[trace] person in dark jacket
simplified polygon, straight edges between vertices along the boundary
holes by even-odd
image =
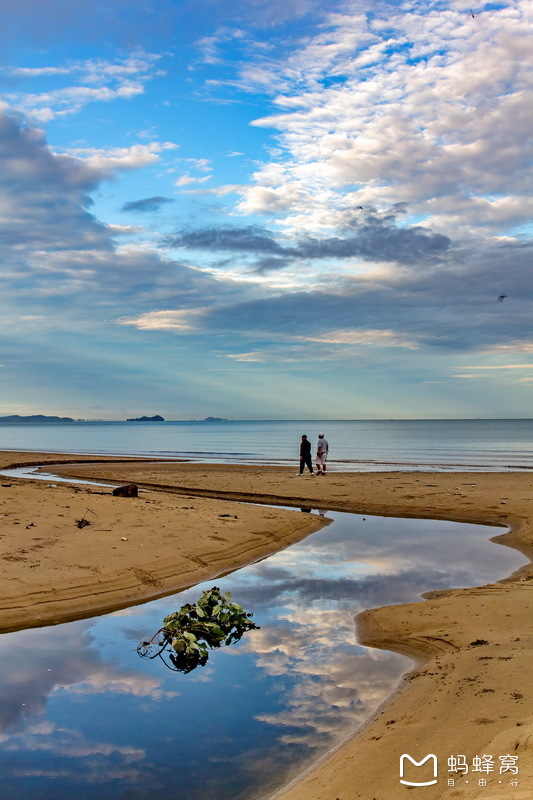
[[[299,475],[303,474],[305,465],[307,466],[311,475],[314,475],[312,464],[311,453],[311,444],[308,440],[306,435],[302,435],[301,439],[300,450],[300,470]]]

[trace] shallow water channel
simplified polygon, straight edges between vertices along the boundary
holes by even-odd
[[[525,561],[518,552],[487,541],[502,529],[440,521],[383,518],[328,512],[333,523],[301,542],[258,563],[173,596],[97,618],[0,636],[1,800],[144,800],[157,794],[175,800],[247,800],[266,797],[351,733],[392,690],[411,662],[397,654],[361,647],[356,641],[353,618],[362,609],[417,600],[420,593],[433,589],[477,585],[507,576]],[[160,660],[140,659],[135,647],[161,627],[163,617],[215,584],[253,613],[260,630],[248,632],[238,644],[212,652],[206,666],[188,674],[170,672]]]

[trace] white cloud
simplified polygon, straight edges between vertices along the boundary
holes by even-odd
[[[38,77],[70,74],[70,68],[50,67],[42,67],[40,68],[13,68],[8,70],[9,74],[18,77],[24,77],[29,78]]]
[[[263,345],[261,350],[226,354],[226,358],[236,362],[244,363],[251,362],[262,363],[266,362],[289,363],[295,363],[325,361],[332,361],[336,358],[355,358],[359,356],[363,347],[394,348],[398,347],[413,350],[419,349],[419,344],[409,335],[390,330],[371,330],[346,329],[333,331],[315,336],[300,336],[284,337],[283,344]],[[327,347],[327,345],[336,345],[341,347]],[[292,344],[302,342],[307,345]]]
[[[173,183],[177,187],[186,186],[191,184],[204,183],[209,180],[213,177],[209,175],[200,178],[195,176],[191,176],[188,174],[184,174]]]
[[[107,230],[114,235],[130,235],[140,233],[144,231],[143,227],[137,226],[133,226],[113,224],[107,226]]]
[[[532,42],[533,8],[529,0],[517,0],[504,7],[477,14],[475,20],[458,8],[388,8],[388,16],[351,13],[330,15],[320,31],[283,59],[257,59],[242,68],[233,84],[242,89],[271,94],[280,112],[256,120],[253,124],[279,130],[277,141],[284,155],[256,170],[250,187],[244,189],[237,209],[243,213],[278,213],[279,221],[301,231],[325,229],[345,221],[356,205],[384,207],[407,201],[411,213],[423,216],[442,231],[468,234],[480,225],[493,233],[531,218],[533,174],[531,163],[529,110],[533,104],[533,51]]]
[[[244,30],[222,26],[212,35],[203,37],[195,42],[200,54],[200,59],[203,63],[212,64],[217,64],[222,63],[224,59],[221,53],[220,46],[224,43],[247,38],[247,34]]]
[[[526,340],[513,342],[512,344],[500,344],[485,349],[481,352],[493,354],[511,354],[513,355],[519,353],[533,353],[533,344],[530,340],[524,339]]]
[[[268,185],[267,173],[272,174],[273,169],[266,168],[264,172],[258,173],[254,176],[258,181],[255,185],[244,188],[242,192],[243,198],[237,205],[238,211],[246,215],[265,214],[277,214],[290,211],[294,212],[303,209],[308,198],[307,194],[299,183],[294,181],[283,182],[280,178]]]
[[[175,181],[174,185],[178,187],[189,185],[196,182],[197,180],[196,178],[191,176],[187,174],[184,174]]]
[[[268,356],[263,352],[248,352],[246,353],[227,354],[227,358],[237,362],[257,362],[259,363],[268,360]]]
[[[305,341],[346,345],[350,345],[357,344],[367,346],[390,347],[401,347],[411,349],[416,349],[420,346],[413,338],[408,335],[391,330],[336,330],[314,337],[298,337]]]
[[[222,197],[231,194],[238,193],[244,190],[243,186],[239,184],[227,184],[218,187],[214,187],[209,189],[205,188],[200,189],[196,190],[191,190],[191,193],[219,196]]]
[[[533,364],[511,364],[509,365],[471,366],[468,366],[467,369],[488,370],[516,369],[529,369],[533,368]]]
[[[5,95],[12,107],[34,119],[44,122],[59,117],[78,112],[89,103],[130,99],[143,93],[145,83],[154,77],[163,73],[154,67],[161,56],[156,54],[140,52],[113,62],[100,59],[75,62],[60,67],[54,66],[35,68],[16,67],[8,71],[13,75],[20,78],[34,79],[44,76],[69,76],[73,84],[45,92],[13,92]]]
[[[70,155],[83,160],[90,168],[112,174],[117,170],[124,169],[138,169],[158,161],[162,153],[168,150],[174,150],[179,146],[171,142],[157,142],[153,141],[147,144],[137,144],[127,147],[105,148],[69,148],[66,152]]]
[[[184,160],[188,163],[192,165],[190,166],[202,171],[210,171],[213,169],[211,165],[211,160],[206,158],[188,158]]]
[[[199,317],[204,313],[204,309],[198,309],[175,310],[165,310],[149,312],[140,315],[136,317],[125,317],[117,320],[117,324],[125,326],[133,326],[143,330],[170,330],[176,332],[189,332],[195,328],[195,324]]]

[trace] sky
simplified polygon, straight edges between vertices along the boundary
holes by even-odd
[[[523,0],[469,5],[471,0],[413,2],[350,0],[157,0],[50,0],[0,0],[2,23],[0,34],[0,303],[0,415],[43,413],[102,420],[157,413],[170,420],[218,416],[237,419],[494,418],[531,417],[533,381],[532,282],[533,228],[533,1]]]

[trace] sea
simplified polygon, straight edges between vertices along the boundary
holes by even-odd
[[[22,424],[0,424],[0,450],[31,451],[109,456],[122,455],[202,462],[260,465],[289,465],[298,463],[301,434],[306,434],[314,446],[319,433],[324,433],[330,447],[329,460],[330,469],[338,471],[415,470],[456,471],[525,471],[533,469],[533,419],[460,419],[390,420],[252,420],[133,422],[90,422]]]

